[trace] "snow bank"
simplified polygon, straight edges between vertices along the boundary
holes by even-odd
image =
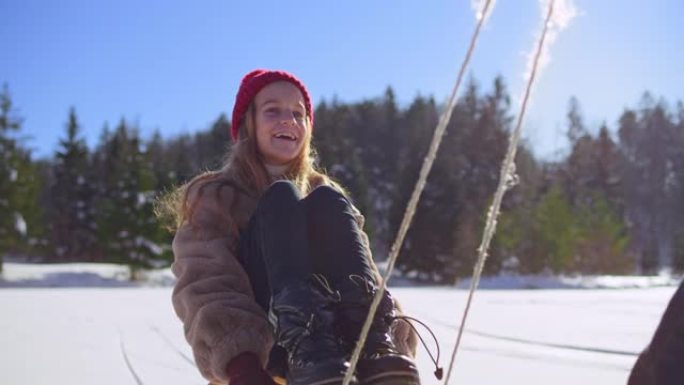
[[[31,264],[33,263],[5,262],[3,266],[3,272],[0,276],[0,287],[125,287],[150,286],[154,287],[165,286],[172,286],[175,280],[169,268],[145,271],[140,273],[141,279],[135,282],[129,280],[130,275],[128,266],[124,265],[97,263]]]
[[[501,275],[503,276],[486,277],[482,277],[479,283],[478,289],[614,289],[647,288],[669,286],[677,286],[679,283],[679,278],[671,276],[563,276],[510,275]],[[469,289],[471,284],[471,278],[462,280],[455,286],[460,289]]]
[[[129,281],[129,271],[127,266],[114,264],[94,263],[39,264],[15,262],[4,262],[3,267],[4,271],[0,278],[0,287],[170,287],[175,283],[175,279],[169,268],[147,270],[140,273],[140,280],[135,282]],[[504,275],[492,277],[483,277],[480,281],[478,289],[612,289],[645,288],[669,286],[678,286],[680,277],[670,276],[575,276],[530,275]],[[398,271],[394,271],[388,285],[394,287],[435,286],[417,281],[400,275]],[[458,282],[455,288],[467,290],[470,286],[470,278]],[[386,266],[382,263],[378,265],[382,273]]]
[[[496,276],[485,276],[480,279],[478,289],[502,290],[507,289],[513,290],[522,289],[622,289],[678,286],[682,277],[664,274],[656,276],[615,276],[609,275],[587,276],[571,276],[544,274],[540,275],[525,275],[504,274]],[[389,281],[389,286],[400,287],[433,286],[402,275],[398,270],[394,269]],[[455,287],[459,289],[470,290],[471,278],[465,278],[458,281]],[[384,261],[377,264],[381,274],[384,274],[388,262]]]

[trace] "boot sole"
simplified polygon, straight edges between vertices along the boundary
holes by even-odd
[[[359,385],[420,385],[420,381],[417,374],[406,373],[405,371],[401,371],[393,372],[390,371],[379,374],[369,378],[365,378]]]

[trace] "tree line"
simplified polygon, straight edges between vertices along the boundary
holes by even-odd
[[[519,184],[507,193],[486,269],[486,273],[651,274],[666,269],[676,271],[684,270],[684,104],[678,102],[674,108],[645,92],[637,107],[625,109],[615,127],[587,127],[575,97],[568,102],[566,133],[570,145],[567,155],[558,160],[537,159],[525,143],[519,147],[516,163]],[[87,147],[75,108],[69,110],[60,141],[50,159],[34,159],[20,135],[23,117],[18,116],[7,85],[0,94],[0,256],[22,256],[45,262],[90,261],[129,264],[133,278],[140,269],[167,265],[172,259],[170,248],[172,235],[162,229],[153,213],[155,199],[201,171],[219,167],[230,149],[229,121],[222,113],[207,130],[165,138],[158,130],[149,138],[142,138],[137,125],[123,119],[112,128],[105,124],[95,148]],[[497,77],[487,91],[472,79],[458,102],[396,265],[405,273],[425,281],[447,283],[471,274],[488,207],[494,193],[513,120],[510,97],[503,79]],[[376,259],[384,259],[395,236],[442,108],[433,98],[417,96],[406,106],[399,106],[390,87],[382,96],[353,103],[325,100],[317,105],[314,141],[320,166],[347,187],[355,203],[365,215]]]

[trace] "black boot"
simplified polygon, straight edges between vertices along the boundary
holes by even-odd
[[[331,290],[324,278],[315,275],[308,279],[286,287],[273,296],[269,317],[275,331],[277,344],[286,349],[288,358],[287,385],[337,385],[342,384],[346,372],[349,367],[346,354],[333,332],[334,306],[339,300],[339,294]],[[351,383],[357,384],[355,377]]]
[[[398,351],[390,336],[390,327],[396,318],[393,301],[389,293],[385,291],[376,313],[358,363],[356,373],[357,378],[362,385],[416,385],[420,384],[418,372],[414,360]],[[369,279],[354,275],[339,286],[341,301],[338,307],[338,313],[336,323],[337,332],[346,344],[349,351],[353,351],[360,335],[361,330],[377,288]]]

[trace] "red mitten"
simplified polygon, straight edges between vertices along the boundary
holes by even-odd
[[[230,385],[277,385],[266,371],[262,367],[257,356],[253,353],[245,352],[233,358],[229,363],[227,367],[227,373]]]

